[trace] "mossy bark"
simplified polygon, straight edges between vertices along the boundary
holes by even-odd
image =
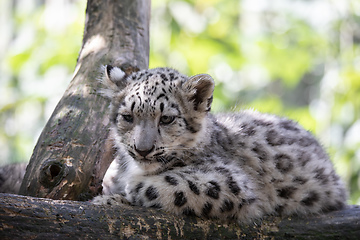
[[[107,139],[109,131],[108,101],[99,95],[100,84],[98,80],[101,74],[101,66],[107,64],[119,66],[128,71],[148,68],[150,0],[88,0],[86,12],[86,19],[82,49],[81,49],[73,78],[64,94],[42,132],[33,153],[20,189],[20,194],[54,199],[87,200],[101,191],[101,182],[105,172],[112,160],[112,145]]]

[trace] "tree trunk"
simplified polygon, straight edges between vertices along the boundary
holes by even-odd
[[[44,199],[7,194],[0,194],[0,233],[1,239],[133,239],[275,239],[343,239],[360,239],[360,206],[349,206],[346,210],[332,212],[321,216],[314,216],[304,219],[295,218],[281,219],[277,217],[266,218],[259,224],[239,225],[235,223],[223,224],[213,220],[203,220],[193,217],[181,217],[168,214],[156,209],[147,209],[138,207],[122,206],[116,206],[106,207],[73,201]]]
[[[104,175],[112,159],[112,144],[107,141],[109,120],[108,115],[108,108],[109,102],[97,93],[101,86],[99,81],[101,66],[107,64],[120,66],[126,71],[148,68],[150,0],[88,0],[86,12],[86,21],[82,48],[78,60],[73,79],[43,130],[34,150],[20,189],[20,194],[41,197],[56,199],[83,200],[89,199],[101,191],[101,183]]]

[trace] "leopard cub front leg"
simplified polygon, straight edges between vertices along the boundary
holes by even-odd
[[[218,171],[211,171],[209,168],[204,171],[199,171],[192,169],[175,169],[156,175],[131,177],[123,180],[125,196],[121,195],[106,195],[98,197],[94,199],[94,204],[111,205],[120,205],[125,203],[135,206],[141,206],[161,209],[167,212],[179,215],[188,215],[209,218],[214,218],[229,219],[238,218],[244,221],[248,218],[257,215],[259,211],[254,211],[253,208],[258,208],[257,205],[260,201],[254,193],[252,185],[243,173],[234,174],[228,169],[217,167]],[[228,174],[221,174],[221,170],[226,171]]]

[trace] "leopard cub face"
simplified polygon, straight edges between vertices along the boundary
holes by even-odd
[[[106,97],[111,98],[111,110],[112,132],[116,146],[124,147],[139,167],[149,174],[157,173],[178,164],[186,165],[186,154],[194,150],[203,138],[204,132],[205,117],[210,108],[214,86],[214,81],[209,75],[203,74],[194,76],[189,78],[172,69],[162,68],[141,71],[127,75],[119,68],[107,65],[103,82],[108,89],[103,92]]]

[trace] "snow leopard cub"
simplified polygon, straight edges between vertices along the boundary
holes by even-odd
[[[111,133],[117,153],[104,179],[103,187],[103,195],[95,198],[92,203],[116,205],[124,203],[134,205],[159,208],[172,213],[227,220],[236,219],[242,222],[249,222],[269,214],[277,214],[283,216],[294,214],[301,215],[319,213],[342,208],[345,204],[347,193],[324,150],[311,134],[292,121],[284,118],[252,111],[214,115],[210,113],[214,83],[213,79],[208,75],[204,74],[188,77],[170,68],[160,68],[140,71],[127,75],[119,68],[106,66],[103,83],[106,87],[102,94],[111,99]]]

